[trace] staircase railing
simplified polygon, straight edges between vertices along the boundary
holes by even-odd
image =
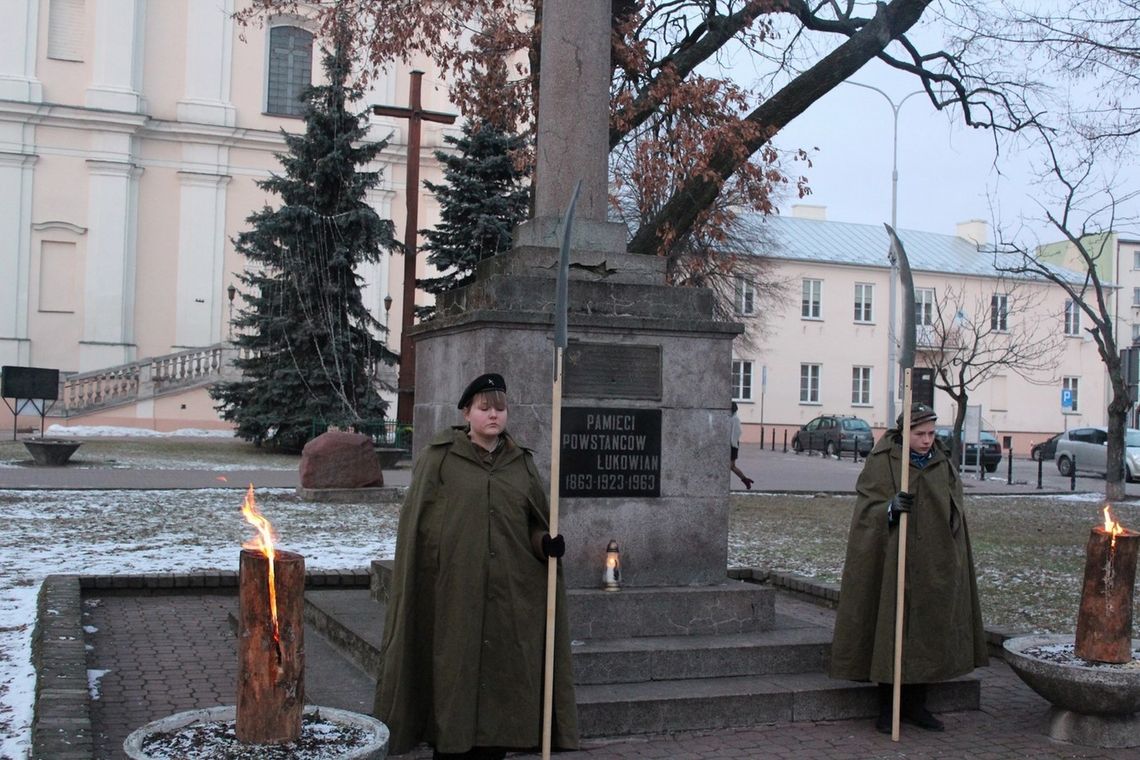
[[[61,377],[59,401],[47,416],[69,417],[151,398],[172,392],[217,382],[229,372],[235,349],[225,342],[202,348],[187,350],[94,371]]]

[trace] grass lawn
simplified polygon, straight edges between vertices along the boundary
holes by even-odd
[[[992,497],[967,496],[968,517],[984,616],[988,626],[1027,632],[1065,632],[1074,630],[1084,569],[1084,552],[1090,529],[1101,522],[1100,501],[1078,496]],[[830,583],[840,582],[853,497],[734,494],[731,498],[728,553],[730,566],[749,566],[799,574]],[[224,438],[89,438],[72,459],[73,466],[86,467],[200,469],[296,469],[299,457],[259,448],[241,440]],[[22,442],[0,441],[0,485],[4,467],[20,466],[30,458]],[[1122,503],[1113,507],[1116,518],[1126,527],[1140,528],[1140,505]],[[378,525],[359,525],[364,534],[356,538],[362,541],[377,540]],[[206,536],[191,531],[184,539],[188,545],[212,543]],[[351,525],[338,527],[346,541],[353,541]]]
[[[1075,628],[1084,571],[1085,548],[1091,528],[1100,523],[1102,502],[1071,497],[975,497],[967,500],[968,518],[983,613],[987,626],[1026,632],[1072,632]],[[854,502],[854,497],[745,496],[733,496],[729,534],[729,556],[731,565],[760,567],[794,573],[838,584],[842,573],[848,527]],[[1116,519],[1126,527],[1140,527],[1140,505],[1124,503],[1112,507]]]

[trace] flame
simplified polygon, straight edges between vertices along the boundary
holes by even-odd
[[[241,508],[242,514],[246,521],[255,527],[258,535],[243,543],[243,548],[254,551],[259,551],[268,559],[268,582],[269,598],[274,640],[280,653],[280,636],[276,596],[275,573],[275,560],[274,537],[271,524],[257,509],[255,501],[253,484],[250,483]]]
[[[1111,539],[1110,550],[1115,548],[1116,537],[1124,532],[1123,527],[1110,515],[1110,506],[1106,504],[1103,510],[1104,520],[1103,528],[1105,532],[1111,535]]]

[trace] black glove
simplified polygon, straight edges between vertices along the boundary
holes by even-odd
[[[913,494],[900,491],[888,502],[887,515],[889,527],[894,527],[898,525],[901,513],[910,513],[914,500]]]
[[[560,559],[565,553],[565,541],[561,534],[552,537],[549,533],[544,533],[541,539],[541,546],[544,557]]]

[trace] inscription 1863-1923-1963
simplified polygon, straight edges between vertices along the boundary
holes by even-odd
[[[561,425],[559,494],[563,497],[660,497],[661,409],[562,408]]]

